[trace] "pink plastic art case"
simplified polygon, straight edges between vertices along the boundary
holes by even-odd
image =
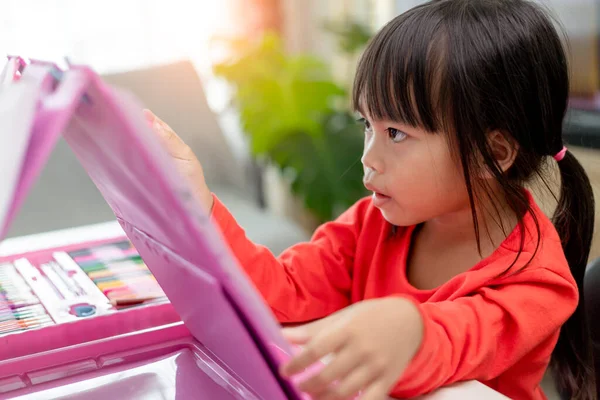
[[[4,214],[0,214],[3,236],[60,135],[64,137],[114,212],[118,221],[171,302],[158,304],[50,326],[35,330],[0,337],[0,398],[39,399],[246,399],[303,399],[291,382],[281,378],[277,372],[281,362],[287,359],[292,349],[280,334],[280,328],[269,309],[236,262],[208,217],[202,210],[144,119],[141,105],[129,94],[104,84],[94,72],[85,66],[72,66],[63,71],[50,63],[30,61],[13,56],[0,76],[0,122],[2,129],[13,137],[28,141],[20,158],[21,166],[14,178],[14,191],[8,195]]]

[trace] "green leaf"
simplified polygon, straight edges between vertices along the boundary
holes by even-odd
[[[372,33],[368,27],[357,22],[346,22],[338,24],[327,22],[323,25],[326,31],[336,36],[338,41],[338,46],[345,54],[354,54],[365,47],[372,36]]]
[[[302,132],[289,135],[276,146],[270,153],[270,158],[283,170],[294,170],[294,175],[291,184],[292,192],[303,199],[305,206],[322,222],[332,220],[366,194],[367,192],[362,183],[363,170],[360,161],[363,145],[363,136],[362,129],[348,113],[330,113],[323,122],[325,132],[324,136],[315,138]]]
[[[254,155],[267,153],[291,132],[302,132],[317,137],[323,134],[321,120],[325,114],[332,111],[337,99],[346,95],[345,91],[331,80],[327,66],[319,59],[306,55],[289,56],[285,54],[281,41],[274,35],[266,35],[264,39],[258,46],[250,47],[248,51],[235,61],[215,66],[215,73],[233,83],[237,90],[235,99],[240,110],[241,122],[244,130],[251,139],[251,148]]]

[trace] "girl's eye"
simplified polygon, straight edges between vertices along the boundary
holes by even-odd
[[[387,129],[387,131],[389,136],[395,144],[401,142],[406,139],[407,135],[407,134],[395,128],[390,128]]]

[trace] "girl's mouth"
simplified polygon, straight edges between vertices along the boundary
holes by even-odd
[[[392,198],[388,196],[378,192],[373,192],[372,199],[373,205],[378,208],[382,206]]]

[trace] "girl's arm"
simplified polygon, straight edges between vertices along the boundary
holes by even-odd
[[[424,336],[419,350],[393,391],[394,396],[411,397],[420,395],[451,383],[468,380],[489,381],[509,371],[517,382],[529,381],[533,390],[543,377],[530,375],[530,371],[510,369],[525,356],[532,362],[546,366],[558,337],[560,327],[574,311],[578,301],[577,287],[572,279],[545,268],[536,268],[518,273],[497,286],[486,286],[472,296],[449,301],[425,303],[418,305],[424,323]],[[535,372],[539,374],[540,369],[536,367]]]
[[[149,110],[145,110],[145,115],[148,121],[173,159],[182,177],[187,180],[195,195],[205,210],[212,213],[213,219],[220,228],[231,250],[281,322],[304,322],[323,317],[348,305],[351,286],[351,274],[357,239],[367,204],[364,200],[358,203],[338,219],[319,228],[310,243],[299,244],[284,252],[280,257],[276,257],[267,249],[251,242],[229,212],[211,192],[205,181],[202,166],[191,150],[168,125]]]
[[[305,322],[324,317],[349,305],[355,249],[363,218],[368,202],[364,200],[360,201],[334,221],[323,225],[317,229],[310,242],[297,244],[276,257],[265,247],[252,242],[219,199],[215,195],[212,216],[233,253],[273,311],[278,320],[283,323]]]

